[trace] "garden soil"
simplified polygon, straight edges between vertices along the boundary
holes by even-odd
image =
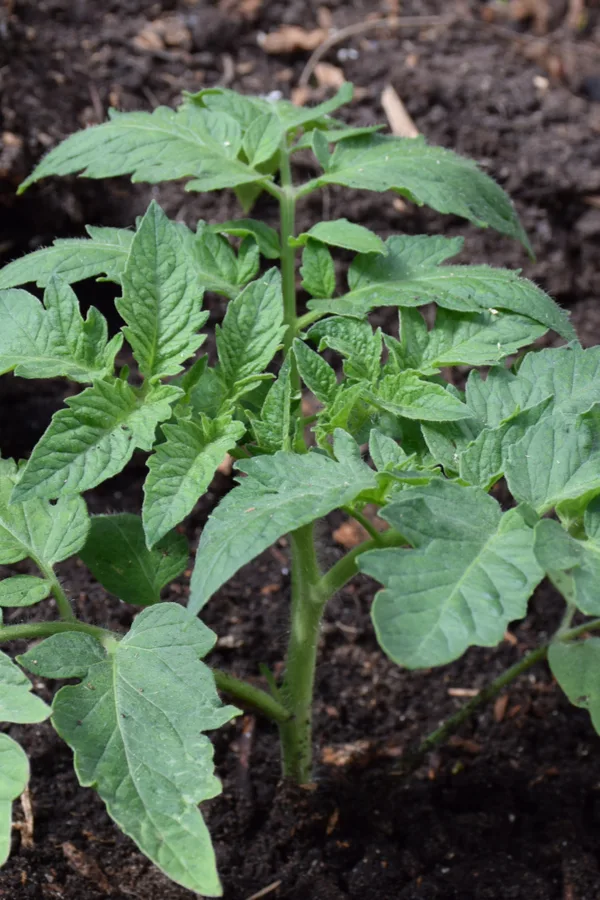
[[[352,123],[371,124],[384,118],[380,97],[390,83],[425,137],[477,159],[513,196],[536,250],[537,261],[528,261],[519,247],[498,236],[384,196],[330,190],[308,200],[299,213],[299,229],[319,218],[348,217],[381,232],[466,234],[464,260],[521,268],[568,308],[586,345],[600,343],[600,10],[592,3],[543,2],[498,4],[414,0],[403,3],[240,0],[149,2],[138,0],[4,0],[0,7],[0,247],[4,262],[60,236],[80,235],[85,223],[129,225],[154,196],[173,217],[214,221],[238,215],[233,196],[186,194],[179,185],[148,186],[69,179],[47,181],[17,200],[16,184],[48,148],[76,129],[102,121],[110,104],[131,110],[175,102],[181,91],[222,84],[247,92],[292,94],[310,54],[306,51],[267,53],[273,32],[298,26],[306,32],[339,27],[390,14],[444,16],[445,22],[421,27],[370,28],[330,50],[304,98],[316,102],[341,73],[356,84],[358,97],[345,114]],[[409,779],[393,773],[402,754],[478,689],[550,634],[560,619],[560,602],[548,588],[537,592],[529,617],[495,650],[475,649],[449,667],[414,674],[400,670],[379,653],[368,618],[374,584],[363,578],[348,586],[329,606],[323,630],[316,687],[315,782],[304,790],[280,783],[275,729],[249,713],[214,736],[216,760],[225,791],[205,808],[228,900],[268,897],[278,900],[594,900],[600,898],[600,743],[585,712],[569,705],[542,664],[512,686],[494,706],[483,710]],[[77,785],[69,751],[45,724],[10,729],[32,756],[30,795],[35,831],[18,801],[12,857],[0,874],[0,899],[129,900],[184,900],[192,894],[168,882],[113,825],[95,794]],[[259,661],[280,670],[286,637],[289,583],[287,544],[283,540],[228,583],[207,608],[206,622],[219,634],[214,663],[254,679]],[[72,387],[58,382],[29,382],[5,376],[0,387],[3,455],[26,455]],[[107,596],[81,565],[66,563],[59,572],[83,619],[118,629],[128,628],[134,611]],[[87,496],[92,512],[140,509],[144,459],[135,459],[126,472]],[[342,555],[348,530],[336,514],[319,526],[321,562],[327,567]],[[231,477],[220,473],[188,522],[192,546],[213,506],[231,486]],[[79,295],[110,313],[111,287],[85,283]],[[213,324],[224,314],[222,300],[207,297]],[[258,214],[273,222],[276,210],[269,199],[259,202]],[[164,599],[185,600],[186,578]],[[310,160],[300,161],[299,177],[311,176]],[[54,685],[39,684],[40,693],[49,698]]]

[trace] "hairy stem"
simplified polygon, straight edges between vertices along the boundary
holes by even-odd
[[[229,695],[243,706],[248,706],[258,711],[273,721],[279,723],[284,723],[290,720],[291,714],[277,699],[261,689],[254,686],[249,683],[219,669],[211,669],[219,690]]]
[[[315,670],[321,620],[326,600],[316,589],[320,576],[315,550],[313,528],[311,523],[290,534],[292,554],[292,593],[291,626],[286,663],[286,669],[280,692],[281,701],[292,714],[291,720],[280,725],[283,774],[300,784],[310,783],[312,772],[312,710]]]
[[[289,351],[296,333],[297,323],[295,269],[295,249],[289,245],[289,239],[295,235],[295,212],[296,198],[292,180],[289,151],[285,140],[280,148],[280,173],[281,179],[280,216],[281,263],[284,316],[284,324],[288,327],[284,336],[284,354]]]
[[[365,552],[386,547],[403,546],[407,540],[395,531],[391,529],[377,534],[377,538],[366,541],[351,550],[341,559],[324,575],[320,579],[316,587],[317,596],[324,602],[344,587],[358,572],[357,560],[359,556]]]
[[[68,622],[75,620],[75,615],[72,609],[71,604],[58,579],[52,569],[44,570],[44,574],[51,585],[51,591],[56,603],[58,611],[62,619]]]
[[[401,774],[409,774],[419,767],[428,753],[445,742],[466,721],[482,706],[495,698],[503,688],[536,664],[546,659],[550,645],[557,641],[565,642],[572,641],[586,632],[600,629],[600,619],[596,619],[564,631],[561,625],[551,641],[528,654],[524,659],[513,665],[466,703],[440,726],[424,738],[414,751],[407,754],[397,769]]]
[[[112,642],[119,640],[121,636],[107,629],[81,622],[77,620],[71,621],[56,621],[27,623],[0,627],[0,643],[21,639],[27,640],[47,637],[55,634],[69,632],[83,632],[97,639],[103,644],[108,641]]]

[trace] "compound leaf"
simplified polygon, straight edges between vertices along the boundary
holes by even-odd
[[[62,498],[54,505],[46,500],[34,499],[19,503],[11,503],[11,496],[20,478],[16,465],[10,460],[3,460],[0,470],[0,564],[9,565],[27,558],[32,558],[41,569],[51,569],[53,565],[77,553],[85,542],[89,527],[89,520],[85,503],[81,497]]]
[[[528,599],[543,575],[533,551],[533,532],[517,508],[503,514],[496,501],[477,488],[466,488],[456,483],[435,479],[425,487],[406,490],[379,513],[417,549],[411,550],[390,548],[362,553],[358,559],[359,568],[386,586],[375,598],[372,615],[379,643],[392,660],[410,669],[444,664],[458,658],[470,645],[493,646],[500,641],[509,623],[524,616]]]
[[[179,227],[169,220],[156,202],[152,201],[137,230],[122,279],[123,295],[116,302],[117,309],[128,325],[123,329],[143,375],[154,380],[179,373],[183,363],[195,352],[205,338],[197,333],[209,315],[201,310],[202,292],[193,258],[182,238]]]
[[[211,190],[264,180],[264,176],[236,158],[241,146],[242,136],[239,124],[228,115],[200,108],[193,104],[184,104],[176,110],[160,107],[151,112],[119,112],[111,109],[109,121],[86,129],[71,136],[48,153],[18,189],[21,193],[31,184],[47,176],[78,173],[91,178],[102,178],[130,174],[134,182],[144,181],[153,183],[182,178],[193,178],[186,189]]]
[[[55,414],[48,428],[34,449],[13,493],[12,502],[22,501],[36,497],[54,498],[65,494],[82,493],[121,471],[131,457],[136,447],[149,451],[153,446],[156,425],[171,416],[171,405],[181,394],[181,390],[171,385],[156,385],[142,397],[123,381],[116,380],[111,382],[99,382],[66,401],[68,407]]]
[[[214,646],[215,635],[178,604],[166,603],[148,608],[137,616],[129,633],[100,661],[91,662],[80,685],[63,687],[53,700],[52,721],[56,730],[74,751],[76,772],[82,786],[95,786],[116,824],[174,881],[205,896],[221,896],[211,839],[197,804],[218,794],[222,788],[214,774],[213,749],[209,739],[201,732],[218,728],[239,713],[234,707],[221,705],[210,669],[199,660]],[[71,676],[81,677],[81,656],[88,651],[85,647],[74,660]],[[67,650],[70,658],[74,656],[72,639]],[[60,646],[52,647],[56,656]]]
[[[223,379],[229,388],[242,380],[262,373],[275,354],[285,331],[283,323],[283,302],[280,273],[274,267],[256,281],[251,283],[229,304],[221,327],[215,329],[220,368]]]
[[[584,641],[571,643],[556,641],[551,644],[548,653],[548,660],[552,673],[570,701],[576,706],[588,710],[594,728],[600,735],[600,639],[592,637]]]
[[[147,606],[159,602],[162,588],[176,578],[186,567],[188,559],[188,548],[185,536],[172,531],[163,535],[153,549],[148,549],[141,517],[132,514],[122,513],[113,515],[101,515],[93,517],[87,541],[79,555],[97,580],[109,591],[119,597],[122,601],[136,605]]]
[[[481,227],[491,227],[503,234],[516,238],[530,251],[530,246],[510,199],[501,188],[472,161],[445,149],[429,146],[422,137],[408,139],[372,134],[350,138],[336,144],[327,172],[317,178],[317,184],[339,184],[347,187],[377,191],[394,190],[419,205],[425,204],[440,212],[461,216]]]
[[[227,453],[245,433],[244,424],[226,419],[210,420],[201,415],[200,422],[180,421],[174,424],[167,424],[162,427],[166,440],[158,445],[148,461],[149,472],[144,487],[143,522],[147,543],[150,548],[190,513],[200,496],[204,494],[213,478],[215,471]]]
[[[281,451],[271,456],[261,456],[237,463],[237,468],[247,476],[223,499],[210,518],[202,533],[192,577],[189,609],[196,614],[217,589],[242,567],[286,533],[309,523],[350,502],[363,490],[376,487],[376,474],[364,463],[349,459],[346,447],[339,442],[344,433],[337,431],[333,450],[342,456],[343,462],[314,451],[302,455]]]
[[[122,343],[122,335],[118,335],[108,342],[106,320],[94,307],[90,307],[85,322],[81,316],[77,297],[66,283],[51,277],[44,295],[44,304],[28,292],[18,289],[0,291],[0,314],[3,324],[0,334],[0,374],[13,370],[17,376],[28,378],[48,378],[63,376],[79,382],[90,382],[112,373],[115,356]]]
[[[0,290],[32,282],[36,283],[38,287],[46,287],[52,276],[57,276],[66,283],[72,283],[103,274],[110,281],[119,282],[133,238],[133,232],[125,229],[93,226],[86,226],[90,239],[56,239],[52,246],[34,251],[19,258],[0,269]]]

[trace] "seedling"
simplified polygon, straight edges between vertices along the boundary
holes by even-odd
[[[473,646],[495,646],[511,623],[526,616],[528,599],[546,574],[566,599],[565,618],[553,638],[507,671],[406,758],[409,768],[514,677],[547,656],[556,678],[574,704],[586,707],[600,730],[600,638],[577,639],[600,627],[600,617],[572,626],[573,614],[600,615],[600,348],[582,349],[565,313],[542,290],[512,271],[446,262],[461,251],[461,238],[395,235],[385,240],[347,219],[322,222],[297,235],[295,204],[326,185],[390,192],[529,243],[504,191],[471,162],[423,141],[390,137],[373,128],[349,128],[331,115],[352,97],[346,84],[333,99],[309,110],[216,88],[185,96],[178,110],[111,114],[110,121],[72,136],[48,154],[20,190],[45,176],[78,172],[93,179],[129,174],[135,182],[187,179],[187,190],[234,189],[247,217],[194,228],[171,221],[154,201],[133,230],[88,227],[88,239],[62,240],[11,263],[0,272],[0,369],[27,378],[65,377],[79,384],[24,463],[0,460],[0,564],[30,559],[40,572],[8,576],[0,585],[0,606],[25,608],[53,597],[60,618],[0,626],[1,641],[45,638],[15,660],[0,655],[0,717],[6,722],[36,722],[48,717],[72,750],[80,784],[96,787],[113,819],[171,879],[206,896],[221,895],[212,844],[198,805],[219,792],[207,731],[220,727],[249,705],[278,724],[284,775],[302,784],[312,778],[311,709],[320,624],[327,601],[360,571],[383,584],[372,605],[373,625],[382,650],[407,669],[445,665]],[[264,688],[212,668],[205,660],[217,637],[199,619],[204,606],[235,573],[284,535],[289,535],[292,577],[289,644],[282,678],[261,669]],[[96,579],[125,602],[144,607],[124,636],[78,620],[55,572],[56,563],[78,554]],[[226,451],[237,459],[238,482],[215,509],[200,537],[187,606],[160,602],[162,589],[185,569],[189,547],[177,528],[207,489]],[[82,494],[124,469],[135,449],[149,453],[142,514],[89,515]],[[359,521],[370,536],[324,573],[318,562],[312,524],[338,508]],[[11,804],[28,782],[28,759],[9,735],[0,736],[0,854],[6,859],[11,841]],[[71,283],[99,275],[121,286],[116,308],[126,325],[109,339],[106,321],[94,307],[83,320]],[[220,293],[229,301],[222,324],[215,331],[217,363],[201,355],[204,290]],[[247,214],[263,191],[280,204],[280,234]],[[23,669],[43,678],[79,680],[57,691],[50,710],[33,692]],[[320,174],[300,185],[292,180],[291,163],[300,150],[313,152]],[[370,314],[384,305],[399,309],[399,338],[372,327]],[[333,257],[339,247],[354,254],[345,286],[338,292]],[[519,352],[552,329],[567,345],[524,355]],[[136,362],[134,375],[114,362],[125,340]],[[299,253],[306,312],[297,313],[296,257]],[[471,368],[463,391],[446,378],[455,366]],[[503,477],[514,502],[501,505],[491,492]],[[379,531],[363,511],[371,503],[390,527]],[[317,412],[303,418],[301,392],[313,393]],[[43,301],[16,286],[30,281],[45,289]],[[419,308],[435,303],[435,323],[428,325]],[[327,349],[343,361],[335,368],[321,355]]]

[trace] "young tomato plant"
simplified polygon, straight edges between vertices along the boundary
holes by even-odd
[[[112,114],[108,122],[74,135],[49,153],[20,189],[46,176],[80,172],[92,179],[129,174],[135,182],[185,179],[190,191],[235,190],[247,217],[193,228],[170,220],[154,201],[132,231],[89,226],[87,240],[61,240],[11,263],[0,272],[0,370],[26,378],[66,377],[82,386],[56,415],[26,462],[0,461],[0,563],[7,566],[29,558],[38,574],[14,574],[0,583],[0,607],[26,608],[53,596],[59,616],[0,626],[1,641],[44,638],[15,660],[0,654],[0,718],[6,722],[37,722],[47,717],[72,749],[79,782],[97,789],[113,819],[170,878],[207,897],[221,894],[212,845],[198,805],[219,792],[207,731],[220,727],[248,704],[278,724],[283,774],[303,784],[312,777],[311,709],[320,624],[326,602],[360,571],[382,583],[371,613],[382,651],[406,669],[444,665],[474,646],[495,646],[510,623],[524,617],[533,590],[547,574],[566,599],[565,617],[553,638],[497,679],[417,748],[409,767],[519,673],[545,657],[572,702],[587,707],[600,730],[600,638],[585,637],[600,625],[597,617],[572,627],[574,613],[600,617],[600,348],[581,349],[566,314],[534,284],[507,270],[448,263],[463,247],[460,238],[395,235],[385,241],[361,225],[339,218],[296,234],[295,209],[301,199],[329,184],[397,194],[529,243],[505,193],[472,162],[418,139],[397,139],[372,128],[349,128],[331,115],[352,96],[346,84],[333,99],[309,110],[216,88],[185,96],[178,110]],[[217,638],[197,616],[226,580],[284,535],[289,535],[292,571],[289,646],[281,680],[263,669],[264,689],[204,663]],[[77,620],[54,567],[77,554],[107,591],[143,609],[125,635]],[[238,483],[215,509],[200,537],[187,607],[161,601],[161,589],[185,569],[189,549],[177,527],[191,512],[227,451],[237,459]],[[89,515],[82,494],[121,471],[137,449],[149,454],[142,515]],[[364,525],[370,538],[322,573],[315,550],[313,523],[340,508]],[[0,748],[0,856],[9,854],[11,803],[27,784],[28,762],[19,745],[3,733]],[[116,306],[125,326],[110,338],[104,317],[92,307],[83,320],[71,283],[99,275],[121,287]],[[215,332],[217,363],[201,355],[204,291],[217,292],[230,302]],[[280,204],[280,233],[247,215],[262,191]],[[77,679],[57,691],[50,709],[34,695],[24,670],[49,679]],[[312,149],[321,174],[299,185],[291,177],[295,153]],[[384,305],[399,308],[399,339],[371,327],[370,314]],[[518,353],[550,329],[565,340],[565,346],[526,355]],[[333,254],[340,248],[353,253],[345,287],[337,293]],[[300,253],[306,312],[296,312],[296,258]],[[471,368],[463,391],[444,378],[454,365]],[[135,361],[135,377],[114,362],[125,340]],[[502,507],[489,492],[502,477],[514,501]],[[319,412],[302,418],[301,392],[313,392]],[[390,527],[377,531],[363,513],[369,503]],[[42,302],[18,286],[30,281],[45,289]],[[419,307],[435,304],[435,323],[427,324]],[[324,360],[325,349],[342,358],[337,369]]]

